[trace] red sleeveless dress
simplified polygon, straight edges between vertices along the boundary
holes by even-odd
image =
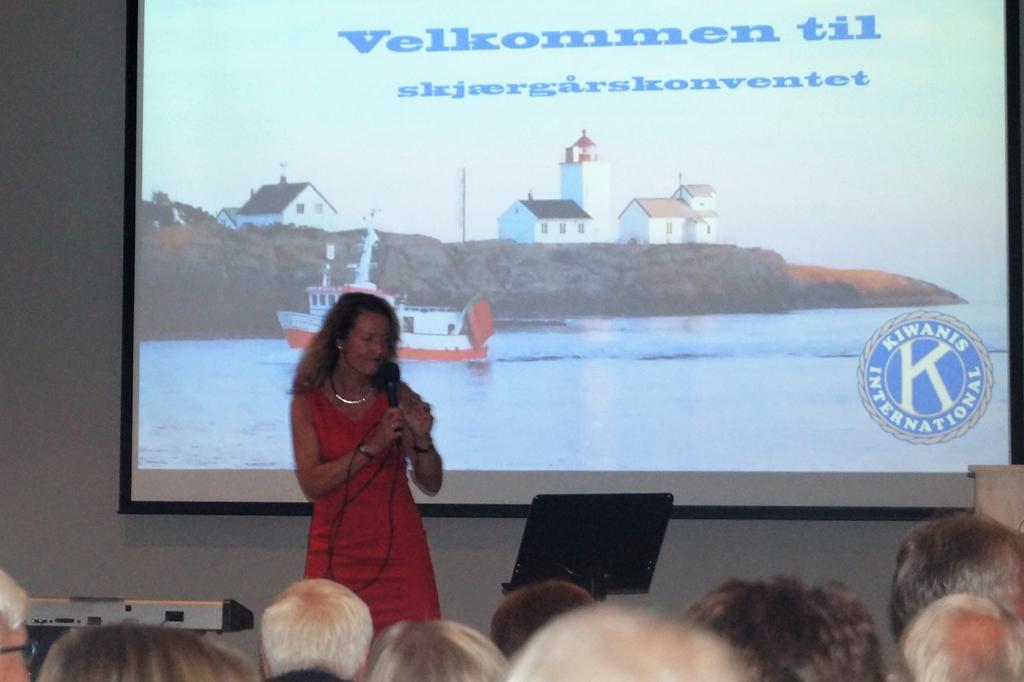
[[[314,501],[308,541],[305,577],[333,579],[354,591],[368,604],[373,619],[375,635],[390,624],[402,620],[432,620],[440,617],[435,578],[421,518],[410,491],[405,459],[396,444],[376,456],[350,479]],[[359,420],[352,420],[335,408],[319,390],[303,394],[309,405],[323,461],[335,460],[350,452],[377,424],[388,407],[385,395],[381,392],[371,407]]]

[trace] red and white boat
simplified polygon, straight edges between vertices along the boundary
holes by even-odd
[[[374,228],[369,226],[353,284],[332,284],[330,263],[325,263],[320,285],[306,287],[309,304],[309,312],[278,311],[277,315],[289,347],[304,349],[319,330],[324,316],[343,294],[351,292],[371,293],[385,299],[395,308],[401,327],[401,336],[398,351],[399,359],[453,361],[482,360],[487,358],[487,341],[493,333],[493,315],[489,300],[475,297],[461,310],[443,307],[408,305],[398,296],[380,290],[369,278],[373,250],[379,240]],[[328,245],[328,261],[333,258],[333,249]]]

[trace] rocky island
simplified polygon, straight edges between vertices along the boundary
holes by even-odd
[[[595,244],[573,245],[524,244],[495,240],[448,244],[425,236],[382,232],[374,256],[373,280],[382,289],[404,295],[413,304],[460,307],[477,294],[490,299],[498,321],[595,316],[655,316],[742,313],[783,313],[796,309],[944,305],[964,302],[958,295],[933,284],[895,274],[871,270],[841,270],[789,263],[772,250],[708,244],[653,245],[639,244]],[[135,298],[143,302],[135,320],[140,339],[280,336],[276,310],[307,310],[305,287],[320,282],[327,243],[334,244],[335,258],[331,265],[334,282],[352,281],[347,265],[358,260],[365,229],[329,233],[317,229],[287,226],[232,231],[205,214],[188,216],[185,223],[140,220],[135,234],[137,245]]]

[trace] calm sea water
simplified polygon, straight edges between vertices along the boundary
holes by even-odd
[[[967,434],[949,443],[927,446],[908,444],[884,432],[869,417],[858,394],[856,373],[860,352],[875,330],[906,309],[824,310],[775,315],[724,315],[664,318],[576,319],[561,325],[502,329],[491,339],[489,361],[476,363],[405,362],[402,377],[433,404],[436,417],[435,438],[450,470],[549,470],[962,471],[966,464],[1006,463],[1008,450],[1007,328],[1004,305],[969,304],[938,309],[965,322],[982,338],[992,357],[996,381],[992,401],[980,422]],[[281,339],[146,342],[141,345],[139,377],[139,461],[142,468],[209,469],[288,469],[292,467],[287,391],[298,355]]]

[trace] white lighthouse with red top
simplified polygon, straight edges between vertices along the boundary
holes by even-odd
[[[616,222],[612,220],[610,189],[610,170],[607,162],[600,159],[597,146],[587,135],[584,128],[581,137],[565,150],[564,162],[560,163],[561,199],[574,201],[593,219],[592,232],[588,241],[595,242],[615,242],[618,238]]]

